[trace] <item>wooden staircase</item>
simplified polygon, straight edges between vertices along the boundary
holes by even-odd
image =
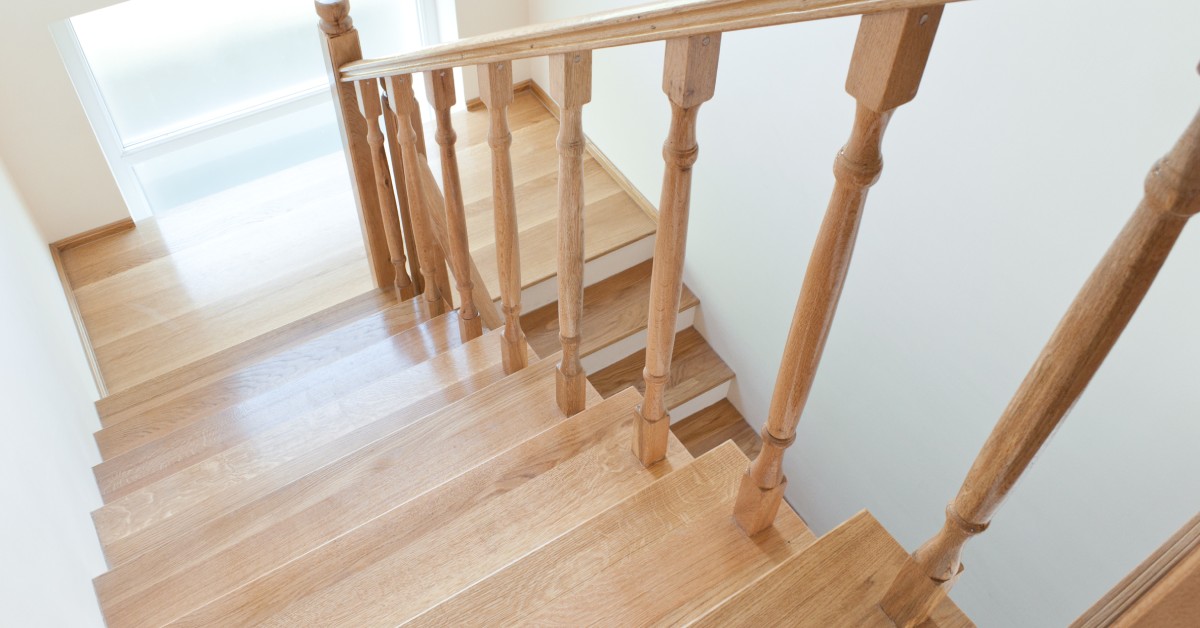
[[[985,528],[996,506],[1085,385],[1138,303],[1187,217],[1200,209],[1200,117],[1150,177],[1147,200],[1088,284],[981,454],[939,534],[912,556],[865,510],[818,539],[783,498],[782,454],[791,443],[833,317],[868,188],[879,174],[882,133],[893,110],[914,96],[943,7],[915,0],[870,4],[832,0],[815,9],[806,2],[675,3],[541,27],[364,63],[345,0],[317,0],[377,290],[120,391],[100,402],[102,463],[95,469],[105,503],[93,516],[111,570],[95,580],[97,593],[109,626],[492,626],[496,625],[971,626],[946,593],[961,573],[960,548]],[[697,107],[712,95],[721,31],[837,15],[864,13],[848,86],[860,103],[855,129],[835,168],[838,183],[809,266],[761,442],[724,396],[734,374],[692,325],[698,300],[681,281]],[[584,265],[650,237],[638,227],[584,255],[585,188],[604,179],[585,155],[579,112],[590,98],[590,48],[668,39],[664,88],[674,108],[654,260],[633,259],[587,280]],[[557,128],[558,178],[513,175],[527,165],[510,148],[509,119],[535,115],[528,100],[514,99],[508,60],[550,53],[560,124],[529,127],[544,140]],[[490,168],[456,166],[479,142],[455,156],[451,82],[444,67],[479,62],[485,111],[458,121],[468,139],[489,130]],[[411,84],[418,71],[428,75],[444,169],[440,185],[431,174]],[[523,185],[530,199],[557,190],[558,209],[524,231],[515,224],[514,191]],[[556,232],[557,264],[546,266],[546,250],[527,258],[539,268],[522,279],[521,261]],[[494,237],[479,222],[481,198],[495,206]],[[559,299],[545,305],[533,294],[556,284]],[[545,149],[525,156],[544,165],[554,159]]]

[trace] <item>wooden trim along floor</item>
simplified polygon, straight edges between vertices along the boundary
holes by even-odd
[[[657,226],[658,218],[658,209],[641,192],[596,145],[591,139],[585,136],[587,152],[597,163]],[[531,79],[527,79],[514,84],[514,94],[528,90],[555,118],[559,118],[559,109],[558,105],[541,86]],[[486,107],[479,98],[469,99],[466,106],[469,111],[476,111]]]
[[[107,397],[109,392],[97,359],[90,336],[85,325],[73,287],[62,261],[62,252],[112,235],[136,228],[133,218],[129,217],[56,241],[49,244],[50,253],[83,349],[100,397]]]

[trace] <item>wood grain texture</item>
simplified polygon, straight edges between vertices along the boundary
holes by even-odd
[[[207,522],[138,557],[97,580],[97,590],[110,626],[161,625],[262,575],[383,514],[435,486],[466,471],[560,422],[561,418],[548,393],[552,369],[548,364],[526,369],[425,417],[411,421],[349,453],[240,508]],[[488,334],[490,348],[498,358],[498,334]],[[503,423],[492,423],[493,416],[507,416]]]
[[[1077,295],[983,445],[953,502],[947,507],[945,523],[940,531],[913,554],[925,574],[934,581],[949,583],[961,570],[961,551],[969,538],[984,531],[1005,497],[1084,390],[1140,305],[1189,218],[1200,211],[1200,116],[1199,112],[1168,154],[1155,164],[1145,182],[1145,197]],[[888,601],[898,608],[909,606],[905,582],[898,582]],[[889,608],[889,615],[906,624],[920,621],[920,616],[909,617]]]
[[[586,375],[580,361],[580,350],[584,301],[583,274],[585,261],[584,240],[584,193],[583,162],[585,142],[582,129],[582,107],[591,100],[592,52],[583,50],[550,57],[550,92],[560,106],[559,131],[556,144],[558,151],[558,218],[557,225],[558,269],[558,309],[559,335],[562,360],[557,369],[556,382],[556,400],[564,414],[571,415],[584,410]]]
[[[397,121],[395,112],[391,106],[386,91],[386,81],[381,79],[379,83],[383,94],[381,100],[384,122],[384,130],[387,141],[387,149],[396,199],[404,240],[409,276],[416,294],[422,293],[424,288],[420,268],[419,254],[411,217],[411,210],[408,204],[408,195],[401,150],[397,138]]]
[[[632,390],[589,409],[499,453],[433,490],[406,501],[363,526],[212,603],[176,623],[185,626],[218,625],[397,625],[455,592],[519,558],[687,462],[690,458],[677,443],[670,461],[651,470],[642,469],[628,452],[622,427],[628,428],[631,409],[639,397]]]
[[[319,432],[326,432],[325,438],[334,437],[354,425],[349,414],[323,418],[318,426],[309,415],[312,410],[336,401],[339,407],[352,408],[369,388],[387,379],[387,387],[375,394],[386,400],[386,390],[395,387],[401,391],[422,382],[406,371],[459,345],[458,337],[449,333],[455,325],[454,317],[440,317],[416,328],[409,329],[324,367],[316,369],[266,393],[221,410],[193,418],[185,424],[160,422],[154,414],[146,421],[127,421],[111,428],[130,441],[136,439],[141,444],[99,464],[93,470],[106,503],[200,463],[213,475],[247,475],[238,463],[260,469],[266,468],[263,458],[282,458],[289,449],[316,447],[322,442]],[[192,489],[202,482],[192,476]],[[410,390],[413,396],[421,396],[422,390]],[[241,450],[241,455],[230,458],[230,454]],[[155,489],[162,495],[162,486]]]
[[[430,316],[439,315],[447,309],[446,296],[442,289],[448,289],[448,282],[444,276],[445,270],[443,251],[436,241],[429,223],[430,213],[426,209],[423,191],[425,184],[420,165],[426,160],[418,141],[424,136],[417,130],[420,118],[420,111],[414,95],[412,75],[392,76],[387,79],[388,91],[397,122],[397,141],[400,147],[405,172],[406,188],[419,256],[424,289],[421,298]]]
[[[106,462],[203,419],[264,396],[316,371],[329,370],[330,365],[414,327],[419,314],[410,300],[321,336],[262,361],[245,365],[167,399],[158,397],[131,411],[115,415],[113,422],[96,433],[96,442]]]
[[[50,243],[51,248],[60,252],[90,243],[135,228],[135,224],[132,218],[124,218]]]
[[[781,512],[778,532],[755,540],[746,539],[729,520],[728,507],[747,459],[729,443],[669,475],[511,565],[455,595],[406,625],[427,626],[552,625],[610,625],[615,626],[676,625],[696,616],[812,542],[814,537],[792,512]]]
[[[853,626],[890,628],[894,625],[878,606],[888,584],[908,558],[907,553],[868,512],[863,511],[820,538],[810,547],[726,600],[691,626],[708,628],[783,626],[825,627],[830,626]],[[947,598],[938,609],[934,625],[944,628],[974,626]]]
[[[218,409],[256,395],[310,369],[415,325],[423,320],[422,314],[409,303],[397,304],[391,290],[375,290],[237,345],[98,401],[97,406],[104,427],[98,435],[102,452],[107,458],[115,441],[103,431],[130,419],[150,417],[152,410],[158,418]]]
[[[1177,586],[1174,582],[1179,576],[1172,576],[1176,567],[1190,558],[1194,559],[1191,566],[1184,565],[1181,574],[1190,573],[1189,578],[1200,580],[1200,565],[1196,565],[1194,557],[1200,554],[1200,514],[1197,514],[1169,539],[1075,621],[1070,628],[1099,628],[1121,623],[1129,620],[1129,625],[1137,625],[1133,619],[1149,613],[1151,606],[1165,596],[1153,594],[1153,590],[1163,587],[1164,592]],[[1193,608],[1190,620],[1200,616],[1200,608]],[[1183,626],[1188,624],[1176,620],[1173,625]],[[1188,619],[1188,615],[1178,614],[1177,619]],[[1200,600],[1200,590],[1193,595]],[[1149,605],[1140,602],[1146,597]],[[1161,625],[1172,625],[1168,620]]]
[[[77,301],[67,272],[62,260],[61,249],[55,244],[50,244],[50,255],[60,282],[74,324],[99,396],[103,398],[109,394],[108,388],[95,353],[92,342]]]
[[[349,2],[345,0],[316,0],[315,5],[319,18],[319,30],[323,43],[321,47],[334,103],[334,107],[348,169],[351,174],[352,188],[368,262],[377,288],[386,288],[394,283],[386,235],[378,198],[370,147],[367,140],[366,122],[359,112],[358,99],[354,84],[339,82],[339,67],[363,59],[359,35],[349,15]]]
[[[696,125],[700,106],[714,95],[720,47],[720,32],[670,40],[666,42],[663,81],[663,90],[671,104],[671,125],[662,151],[665,163],[652,271],[644,368],[645,400],[639,409],[640,420],[636,426],[634,448],[642,462],[649,465],[664,455],[670,423],[665,393],[670,378],[679,302],[683,286],[683,276],[691,193],[692,170],[698,156]]]
[[[512,134],[509,127],[508,110],[514,98],[511,63],[505,62],[478,67],[480,98],[487,108],[490,121],[488,143],[492,150],[492,169],[494,224],[496,259],[505,324],[503,358],[506,370],[510,373],[525,367],[528,361],[524,331],[521,326],[521,277],[519,231],[511,154]]]
[[[672,431],[693,456],[700,456],[727,441],[732,440],[748,459],[756,456],[761,446],[761,440],[756,430],[750,426],[728,399],[724,399],[672,425]]]
[[[734,378],[733,372],[693,326],[678,333],[673,347],[672,366],[664,397],[664,404],[667,409],[672,409]],[[640,392],[646,389],[644,377],[644,352],[640,351],[588,376],[589,380],[599,393],[606,398],[632,385]]]
[[[262,435],[265,450],[236,446],[213,457],[176,469],[165,477],[109,503],[92,514],[109,563],[115,566],[170,541],[189,537],[190,531],[212,520],[232,512],[338,460],[500,380],[504,375],[498,359],[498,338],[493,333],[403,371],[364,385],[342,398],[299,409],[292,423],[296,431],[283,428]],[[324,442],[308,443],[308,438]]]
[[[1131,606],[1113,625],[1117,628],[1184,628],[1195,625],[1200,615],[1200,552],[1192,551]]]
[[[651,262],[647,261],[588,287],[584,292],[582,328],[584,333],[580,354],[585,356],[646,328],[650,286]],[[524,315],[522,321],[531,348],[542,356],[559,350],[556,304],[551,304]],[[698,306],[699,300],[685,286],[680,301],[680,311]]]
[[[712,32],[724,32],[775,25],[927,6],[928,0],[669,0],[652,4],[618,9],[602,13],[481,35],[400,55],[348,64],[342,68],[342,81],[462,65],[474,65],[559,54],[582,49],[595,49],[670,39]]]
[[[454,130],[450,109],[456,102],[453,70],[443,69],[425,72],[426,92],[435,114],[436,124],[436,140],[440,150],[442,173],[442,186],[444,203],[443,212],[446,225],[446,236],[442,247],[450,261],[455,278],[460,299],[459,320],[464,342],[482,334],[483,323],[475,302],[470,253],[456,147],[457,135]],[[492,299],[488,298],[484,302],[490,304]]]
[[[933,6],[863,16],[848,75],[847,88],[857,100],[856,115],[850,138],[834,161],[835,185],[809,260],[784,349],[763,432],[763,447],[751,466],[735,516],[748,533],[754,534],[774,518],[769,510],[778,506],[784,480],[782,463],[784,452],[795,439],[796,429],[810,393],[848,272],[869,188],[877,181],[882,170],[882,140],[895,107],[915,95],[943,6]]]
[[[385,146],[387,142],[380,121],[383,113],[377,81],[368,80],[354,83],[359,105],[359,109],[366,122],[367,130],[367,141],[370,151],[379,208],[393,272],[393,285],[400,299],[411,299],[416,293],[408,273],[403,230],[396,201],[396,192],[392,182],[392,174]]]

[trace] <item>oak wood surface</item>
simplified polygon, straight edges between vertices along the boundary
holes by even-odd
[[[513,564],[453,596],[406,625],[419,626],[558,625],[606,625],[619,626],[678,624],[698,615],[816,539],[790,509],[781,511],[777,533],[753,540],[745,538],[729,519],[728,512],[738,478],[748,460],[729,442],[667,476]]]
[[[351,174],[352,190],[369,267],[376,287],[383,288],[393,284],[392,269],[377,191],[371,149],[367,140],[366,122],[359,112],[358,98],[354,85],[339,81],[339,67],[363,59],[359,35],[349,15],[349,2],[345,0],[316,0],[314,4],[319,18],[319,31],[323,44],[321,48],[334,104],[334,109],[348,169]]]
[[[558,316],[561,357],[556,376],[556,400],[564,414],[571,415],[584,410],[585,404],[586,375],[580,361],[581,327],[584,301],[583,288],[585,256],[584,245],[584,211],[585,207],[583,165],[585,141],[582,129],[582,108],[591,100],[592,64],[591,51],[583,50],[552,56],[549,62],[550,86],[551,94],[560,107],[559,130],[556,144],[558,152],[558,207],[557,230]]]
[[[399,55],[353,63],[342,67],[342,81],[447,67],[473,65],[560,54],[583,49],[589,50],[669,39],[713,32],[724,32],[775,25],[928,6],[929,0],[669,0],[664,2],[617,9],[607,12],[491,33]]]
[[[784,452],[795,439],[796,429],[813,384],[847,276],[869,188],[877,181],[883,168],[882,145],[885,130],[895,108],[915,96],[943,9],[942,5],[863,15],[847,78],[847,91],[856,98],[856,115],[849,140],[834,161],[835,186],[813,246],[783,352],[763,432],[763,447],[750,468],[735,515],[750,535],[759,531],[773,519],[771,511],[779,505],[785,483],[782,464]]]
[[[761,446],[761,440],[757,431],[752,428],[728,399],[724,399],[672,425],[672,431],[693,456],[700,456],[728,440],[732,440],[748,459],[756,456]]]
[[[693,326],[678,333],[673,347],[672,366],[664,397],[664,404],[667,409],[672,409],[734,378],[733,372]],[[607,397],[632,385],[641,393],[646,387],[644,376],[645,355],[643,351],[639,351],[603,369],[589,375],[588,379],[601,395]]]
[[[425,76],[427,96],[435,112],[436,126],[435,137],[440,150],[444,206],[442,213],[446,226],[446,236],[442,243],[442,248],[452,266],[460,299],[459,320],[464,341],[476,337],[482,333],[482,321],[475,302],[469,245],[463,204],[462,187],[456,150],[457,135],[454,131],[450,108],[456,103],[453,71],[448,69],[426,71]],[[486,298],[486,303],[490,304],[492,299]]]
[[[892,628],[893,624],[879,607],[879,601],[890,582],[908,557],[902,546],[866,511],[862,511],[819,539],[810,547],[723,602],[720,606],[691,625],[695,627],[776,626],[803,626],[807,627],[848,626]],[[947,597],[938,608],[932,626],[965,628],[973,625]]]
[[[189,398],[200,408],[218,408],[234,399],[244,398],[283,382],[292,374],[341,355],[342,346],[350,350],[415,325],[422,320],[420,313],[409,304],[398,305],[391,290],[374,290],[250,340],[213,354],[180,368],[99,400],[96,405],[103,425],[107,427],[146,413],[150,410],[180,403]]]
[[[458,590],[517,559],[690,460],[676,442],[670,462],[645,471],[628,452],[622,427],[628,428],[630,409],[639,396],[630,391],[549,428],[490,458],[479,459],[475,467],[424,494],[405,501],[356,530],[198,610],[176,624],[186,626],[245,624],[255,622],[265,625],[398,625]]]
[[[366,123],[367,131],[366,137],[372,163],[378,202],[392,270],[393,285],[400,299],[410,299],[416,294],[408,273],[404,234],[396,199],[396,190],[392,181],[392,171],[386,151],[387,140],[380,122],[383,113],[377,80],[358,81],[354,84],[359,104],[359,109]]]
[[[696,133],[697,118],[700,106],[714,96],[721,37],[719,32],[666,41],[663,86],[672,110],[670,128],[662,150],[665,163],[652,271],[644,368],[645,400],[639,409],[640,420],[636,427],[634,447],[643,463],[649,464],[664,456],[670,422],[665,394],[670,378],[679,304],[682,288],[691,192],[692,170],[698,156]]]
[[[528,362],[524,332],[521,326],[521,263],[518,220],[511,155],[512,134],[508,123],[508,111],[514,97],[511,63],[505,62],[478,67],[480,99],[486,106],[490,121],[488,143],[492,150],[492,170],[495,255],[505,322],[503,358],[506,370],[510,373],[525,367]]]
[[[1166,596],[1150,594],[1157,588],[1163,587],[1163,591],[1177,587],[1172,581],[1165,582],[1178,566],[1191,556],[1190,578],[1200,581],[1200,565],[1195,564],[1195,556],[1200,555],[1200,514],[1197,514],[1169,539],[1076,620],[1070,628],[1098,628],[1121,623],[1128,619],[1130,624],[1135,625],[1134,618],[1151,612],[1150,607]],[[1194,608],[1191,618],[1200,617],[1200,608]],[[1143,605],[1140,600],[1149,595],[1149,605]],[[1188,566],[1184,564],[1182,573],[1188,572]],[[1177,619],[1188,619],[1185,615],[1179,614]],[[1180,622],[1175,623],[1181,627],[1187,624]],[[1200,590],[1195,596],[1200,600]]]
[[[381,102],[383,111],[384,126],[394,191],[403,234],[406,256],[410,279],[413,285],[413,291],[418,294],[423,292],[423,278],[420,273],[419,255],[411,215],[411,210],[408,204],[408,196],[401,150],[397,139],[398,135],[396,114],[389,102],[386,92],[386,82],[382,78],[379,82],[383,93]]]
[[[378,440],[401,431],[426,416],[500,380],[504,375],[499,363],[497,334],[490,334],[401,372],[367,385],[344,400],[335,400],[299,412],[297,432],[279,431],[267,442],[273,447],[261,452],[251,447],[230,450],[228,454],[180,468],[163,479],[110,502],[92,514],[109,563],[115,566],[173,539],[187,537],[198,526],[235,511]],[[340,437],[317,446],[304,442],[308,436],[329,430],[343,431]]]
[[[262,497],[180,535],[97,579],[97,587],[109,625],[160,625],[310,551],[508,449],[558,423],[562,418],[549,393],[550,364],[526,369],[468,397],[421,418],[417,418],[362,446]],[[498,360],[498,333],[484,336]],[[502,424],[489,420],[496,415],[508,417]]]
[[[584,333],[580,354],[585,356],[646,328],[650,285],[651,262],[647,261],[588,287],[584,292],[584,305],[581,325]],[[523,315],[522,322],[531,348],[540,355],[548,355],[559,350],[557,304],[551,304]],[[685,286],[680,303],[681,311],[699,305],[698,299]]]

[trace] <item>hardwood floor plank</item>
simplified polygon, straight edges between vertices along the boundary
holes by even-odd
[[[414,622],[417,626],[560,625],[646,626],[651,625],[681,625],[698,616],[746,584],[811,544],[816,539],[790,508],[781,508],[773,533],[749,540],[731,520],[732,501],[749,460],[728,444],[686,466],[461,593]]]
[[[421,384],[428,386],[428,373],[416,367],[461,344],[456,316],[443,316],[390,338],[294,380],[278,388],[228,408],[187,422],[157,420],[157,414],[149,421],[127,421],[109,429],[140,445],[98,465],[94,471],[104,499],[110,502],[201,462],[211,476],[244,475],[246,467],[265,468],[265,459],[286,459],[284,453],[299,448],[309,448],[358,426],[357,422],[377,416],[364,408],[370,402],[394,404],[395,391],[407,391],[419,396]],[[192,476],[186,481],[203,486],[201,478]]]
[[[650,277],[652,261],[647,261],[585,289],[581,352],[584,356],[646,328],[648,319]],[[521,321],[530,345],[540,356],[560,351],[557,304],[551,304],[522,315]],[[697,306],[699,301],[685,285],[679,306],[681,311]]]
[[[893,623],[879,607],[879,602],[908,556],[902,546],[865,510],[821,538],[811,547],[729,598],[693,625],[697,627],[725,628],[731,626],[823,627],[833,625],[892,627]],[[947,597],[939,607],[938,614],[947,624],[972,625]]]
[[[724,399],[672,425],[671,429],[693,456],[699,456],[728,440],[733,440],[749,459],[756,457],[761,447],[761,438],[758,432],[751,427],[728,399]]]
[[[397,304],[393,291],[373,290],[244,342],[99,400],[96,405],[103,426],[108,426],[175,403],[186,403],[185,398],[191,398],[191,403],[215,409],[220,403],[231,403],[241,395],[250,396],[288,379],[290,375],[304,372],[303,364],[321,364],[325,360],[339,356],[342,347],[351,350],[394,334],[423,320],[421,313],[412,303]]]
[[[734,378],[733,372],[693,326],[677,333],[673,349],[670,376],[665,397],[666,407],[670,410]],[[602,396],[608,396],[631,385],[644,395],[645,389],[643,371],[645,364],[645,350],[635,353],[587,377]]]
[[[641,396],[628,391],[563,422],[468,472],[177,622],[181,626],[232,624],[352,626],[395,625],[419,613],[446,596],[508,564],[686,463],[688,459],[680,444],[673,442],[668,460],[645,470],[628,449],[633,407]]]
[[[306,421],[294,435],[285,430],[270,436],[287,442],[288,437],[295,436],[290,446],[260,453],[252,447],[231,450],[226,456],[190,466],[115,500],[92,514],[110,565],[120,565],[148,551],[189,535],[209,521],[222,517],[401,430],[451,404],[504,378],[498,358],[499,335],[495,332],[435,358],[365,391],[363,400],[329,404],[305,413],[300,419]],[[339,438],[326,442],[308,443],[308,434],[332,429],[343,432]],[[387,384],[409,385],[408,389],[386,390]],[[358,426],[346,433],[346,425]]]
[[[246,505],[180,534],[167,536],[168,542],[123,564],[95,581],[110,626],[157,625],[191,609],[178,607],[176,596],[163,593],[164,579],[180,573],[179,583],[193,593],[200,589],[198,575],[206,572],[212,577],[194,603],[201,604],[245,581],[220,575],[228,568],[242,566],[238,573],[251,578],[303,554],[439,484],[475,466],[562,421],[553,399],[553,358],[542,361],[419,420],[409,422],[348,455],[343,456],[316,471],[292,478],[292,482]],[[497,335],[488,335],[498,352]],[[490,421],[490,417],[505,417],[504,421]],[[599,403],[599,396],[592,392],[593,402]]]

